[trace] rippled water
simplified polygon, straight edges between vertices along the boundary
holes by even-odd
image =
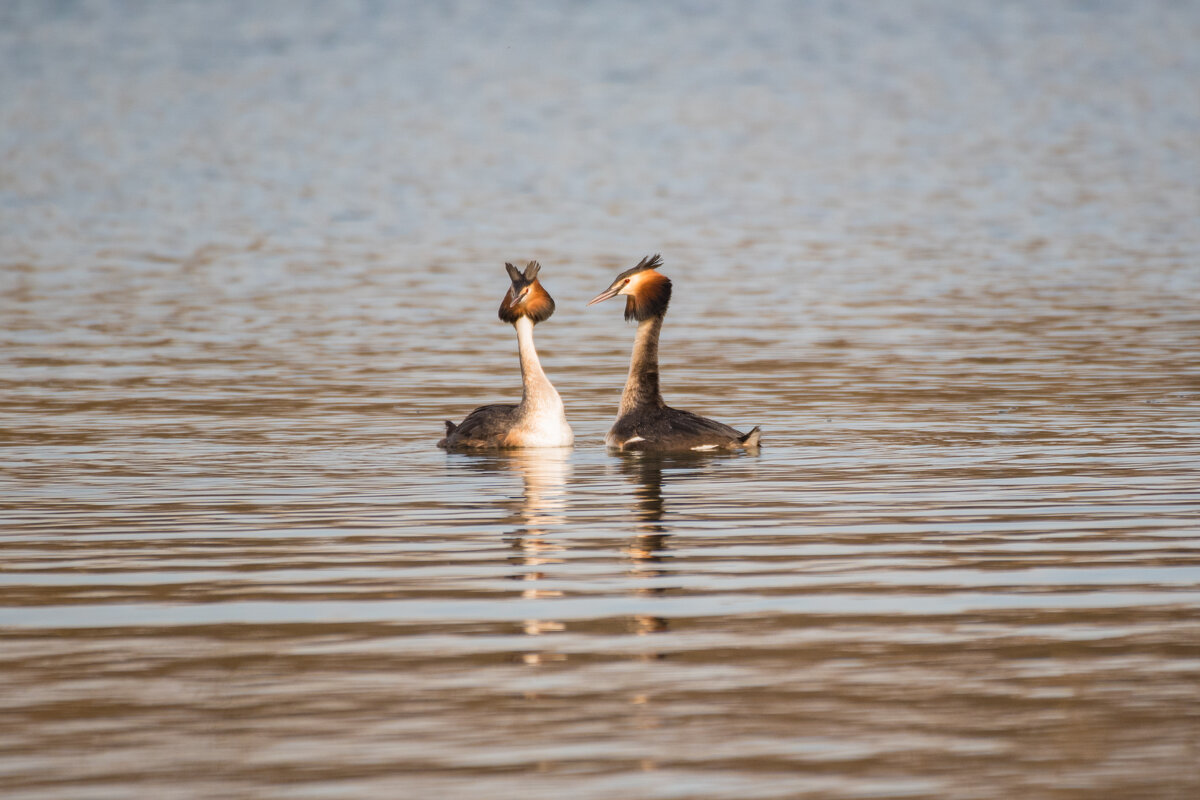
[[[1193,4],[653,4],[16,4],[0,11],[0,785],[6,798],[445,797],[533,798],[1052,797],[1193,798],[1200,790],[1200,381],[1200,15]],[[760,455],[663,458],[604,452],[633,337],[616,304],[583,307],[621,269],[660,250],[677,288],[661,344],[667,401],[766,434]],[[578,437],[573,451],[464,455],[436,450],[442,419],[519,396],[515,338],[494,316],[506,284],[502,263],[537,258],[559,309],[537,340]]]

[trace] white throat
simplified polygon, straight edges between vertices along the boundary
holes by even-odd
[[[573,443],[573,434],[566,421],[564,406],[558,393],[545,375],[534,344],[533,333],[534,323],[528,317],[519,317],[514,324],[517,334],[523,386],[523,397],[518,409],[519,422],[525,446],[565,446]]]

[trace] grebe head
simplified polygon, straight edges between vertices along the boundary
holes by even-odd
[[[625,319],[640,321],[665,314],[671,297],[672,285],[670,279],[655,270],[662,265],[661,256],[656,254],[642,259],[636,266],[619,274],[609,288],[591,300],[589,305],[620,295],[626,295]]]
[[[530,261],[523,273],[507,262],[505,266],[512,283],[499,308],[498,316],[502,321],[512,324],[522,317],[528,317],[536,324],[549,318],[555,310],[555,303],[537,278],[541,265],[536,261]]]

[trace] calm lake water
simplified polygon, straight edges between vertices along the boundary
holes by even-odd
[[[0,779],[5,800],[132,798],[1194,798],[1200,794],[1200,4],[1188,3],[417,3],[16,3],[0,6]],[[661,345],[666,400],[765,436],[759,455],[659,458],[604,452],[634,336],[617,303],[584,307],[622,269],[658,251],[677,287]],[[462,456],[435,449],[445,419],[520,396],[515,335],[494,316],[507,284],[502,263],[538,259],[559,311],[536,332],[544,366],[564,398],[578,440],[574,450]]]

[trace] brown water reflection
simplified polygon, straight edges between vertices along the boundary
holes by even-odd
[[[1200,226],[1198,13],[1181,4],[762,4],[401,5],[25,4],[0,9],[0,705],[0,794],[8,798],[670,797],[1179,798],[1200,793]],[[632,331],[615,316],[583,310],[597,285],[648,252],[662,252],[676,289],[662,337],[662,386],[668,402],[766,435],[757,457],[611,455],[601,447],[627,370]],[[574,450],[477,456],[437,451],[442,419],[520,395],[516,344],[495,315],[505,262],[538,259],[559,311],[537,330],[540,352],[578,438]]]

